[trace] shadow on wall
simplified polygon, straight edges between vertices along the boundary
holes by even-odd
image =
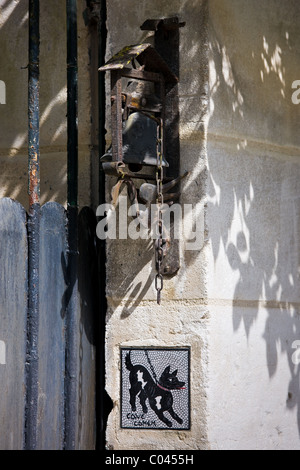
[[[0,196],[16,199],[28,209],[27,180],[27,124],[28,120],[27,115],[28,49],[28,4],[21,1],[1,0],[0,34],[1,56],[1,78],[6,82],[6,105],[0,106],[1,136],[0,161],[2,171],[0,177]],[[65,5],[63,1],[50,2],[41,2],[40,27],[40,134],[41,156],[41,204],[53,200],[64,204],[66,199],[66,172],[67,168],[66,155],[66,64]],[[143,241],[135,243],[137,261],[129,272],[125,265],[132,262],[131,240],[128,249],[128,260],[126,256],[126,244],[122,241],[118,250],[123,261],[110,269],[108,284],[113,286],[112,292],[115,298],[122,298],[130,291],[130,297],[124,309],[124,317],[131,313],[150,289],[154,279],[154,268],[146,277],[146,283],[136,280],[138,270],[144,269],[153,259],[152,245]],[[205,75],[195,73],[195,80],[190,83],[191,70],[187,70],[183,85],[188,91],[181,99],[181,114],[187,114],[192,105],[193,109],[188,118],[194,131],[203,131],[202,115],[204,114],[202,105],[207,98],[203,89],[205,85]],[[182,46],[188,53],[188,61],[193,67],[203,55],[201,45],[198,40],[199,36],[198,29],[205,31],[207,0],[203,4],[203,12],[194,19],[194,25],[189,27],[193,32],[188,35],[182,34]],[[202,187],[201,182],[204,178],[202,171],[195,170],[193,158],[183,170],[193,170],[193,176],[185,183],[184,190],[188,192],[191,186],[197,191]],[[191,7],[197,8],[198,0],[185,0],[180,2],[180,14],[185,19]],[[190,252],[185,259],[187,265],[197,259],[198,253]],[[137,30],[140,35],[137,41],[145,39],[145,32]],[[151,18],[148,2],[145,2],[144,9]],[[201,88],[201,107],[197,94]],[[80,15],[80,5],[86,2],[79,2],[78,11]],[[197,77],[203,77],[200,84]],[[112,277],[116,282],[109,282]],[[148,17],[145,16],[140,24]]]
[[[248,340],[263,307],[267,314],[263,336],[266,347],[266,361],[270,380],[278,371],[279,362],[285,355],[290,373],[290,381],[287,385],[286,402],[287,409],[297,408],[298,429],[300,434],[300,364],[295,359],[295,340],[300,342],[299,287],[300,255],[299,235],[300,229],[299,138],[295,128],[297,111],[291,102],[291,82],[299,77],[293,75],[299,49],[299,36],[296,32],[300,9],[295,2],[284,18],[272,12],[271,18],[267,15],[262,15],[260,1],[255,14],[248,2],[236,2],[228,12],[226,1],[210,22],[210,120],[208,141],[213,143],[209,157],[209,184],[208,197],[210,237],[215,267],[223,263],[220,274],[229,273],[230,279],[224,279],[224,298],[228,298],[228,292],[232,292],[232,313],[233,331],[244,328]],[[256,25],[250,39],[242,26],[246,18],[251,18],[251,27]],[[270,23],[277,25],[277,36],[270,32]],[[288,151],[283,148],[288,144],[292,145]],[[276,2],[278,14],[279,2]],[[241,44],[240,50],[235,44]],[[211,2],[215,5],[221,2]]]
[[[1,54],[0,78],[6,82],[6,104],[0,106],[1,136],[0,161],[2,169],[0,179],[1,198],[7,196],[18,200],[27,207],[27,148],[28,142],[27,119],[28,47],[28,2],[9,0],[2,0],[1,5],[0,34]],[[65,204],[66,196],[66,173],[67,169],[66,156],[66,39],[66,23],[65,2],[41,2],[40,11],[40,132],[41,158],[41,204],[51,199]],[[45,159],[46,154],[50,159]]]
[[[208,1],[186,0],[180,2],[180,9],[173,15],[177,15],[182,22],[187,21],[186,25],[179,30],[180,40],[180,58],[179,99],[181,146],[180,175],[187,171],[190,175],[181,183],[181,202],[198,204],[204,198],[206,174],[205,161],[205,121],[207,113],[208,95],[207,82],[208,78],[207,49]],[[126,318],[133,313],[142,300],[149,299],[154,300],[155,292],[153,288],[155,275],[154,250],[152,241],[146,240],[135,240],[116,240],[109,242],[108,249],[110,255],[107,282],[107,293],[113,307],[110,311],[112,315],[116,307],[122,304],[121,318]],[[182,298],[185,294],[186,272],[189,267],[196,264],[203,250],[193,250],[184,252],[181,268],[176,276],[176,291],[174,298],[180,297],[180,287],[182,284]],[[141,20],[134,18],[137,34],[136,43],[143,42],[151,42],[151,34],[139,31],[138,25],[143,23],[147,18],[156,18],[164,15],[151,12],[148,16],[143,16]],[[166,302],[173,295],[172,288],[168,291],[168,286],[175,282],[165,277],[162,299]],[[111,54],[116,52],[126,45],[119,37],[118,47],[113,40],[115,32],[111,32],[114,48]],[[149,2],[142,2],[141,9],[146,13],[148,9]],[[116,180],[108,180],[109,191]],[[107,190],[107,201],[110,201],[110,192]],[[133,14],[141,14],[133,7]],[[121,8],[128,8],[128,3]],[[194,15],[190,16],[193,8]]]

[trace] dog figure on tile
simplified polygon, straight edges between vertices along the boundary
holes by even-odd
[[[161,375],[160,379],[156,382],[152,377],[147,368],[142,365],[133,365],[131,359],[129,351],[125,358],[125,365],[129,372],[130,390],[130,404],[133,412],[136,412],[136,397],[138,396],[144,413],[148,412],[146,401],[148,400],[150,406],[160,420],[169,427],[172,427],[172,423],[163,413],[168,412],[174,420],[181,424],[183,421],[176,413],[173,408],[173,397],[171,391],[184,389],[185,382],[179,381],[177,377],[177,370],[170,372],[170,366],[166,367]]]

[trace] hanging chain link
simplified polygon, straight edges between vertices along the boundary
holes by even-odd
[[[163,199],[163,193],[162,189],[163,185],[163,164],[162,166],[163,158],[163,123],[161,118],[158,126],[157,127],[157,143],[156,147],[157,151],[157,162],[156,175],[157,195],[156,199],[157,213],[157,227],[155,245],[155,255],[156,269],[157,273],[155,277],[155,288],[157,292],[157,303],[160,304],[161,300],[161,292],[163,288],[163,276],[161,272],[161,268],[163,259],[163,226],[162,207],[164,202]]]

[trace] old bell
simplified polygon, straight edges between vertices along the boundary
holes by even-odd
[[[123,143],[122,146],[123,162],[131,167],[136,169],[140,166],[157,166],[157,154],[158,150],[157,143],[157,134],[158,124],[155,118],[148,116],[141,112],[135,112],[130,114],[127,120],[123,122],[122,139]],[[101,158],[101,162],[112,161],[112,152],[110,148]],[[162,162],[162,166],[167,167],[169,166],[166,160],[163,157]]]
[[[163,156],[165,151],[164,138],[165,114],[165,95],[177,84],[178,79],[157,51],[148,43],[125,47],[111,58],[107,63],[99,68],[100,72],[110,71],[111,119],[111,135],[112,147],[101,158],[101,162],[106,173],[128,164],[128,168],[133,172],[141,170],[143,166],[169,167]]]

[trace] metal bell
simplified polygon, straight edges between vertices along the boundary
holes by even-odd
[[[157,165],[157,122],[152,118],[140,112],[133,112],[124,123],[122,134],[123,142],[122,146],[123,162],[129,165],[140,166],[140,165],[155,166]],[[111,148],[101,158],[101,162],[111,161],[112,157]],[[163,157],[162,162],[162,167],[169,167],[167,162]]]

